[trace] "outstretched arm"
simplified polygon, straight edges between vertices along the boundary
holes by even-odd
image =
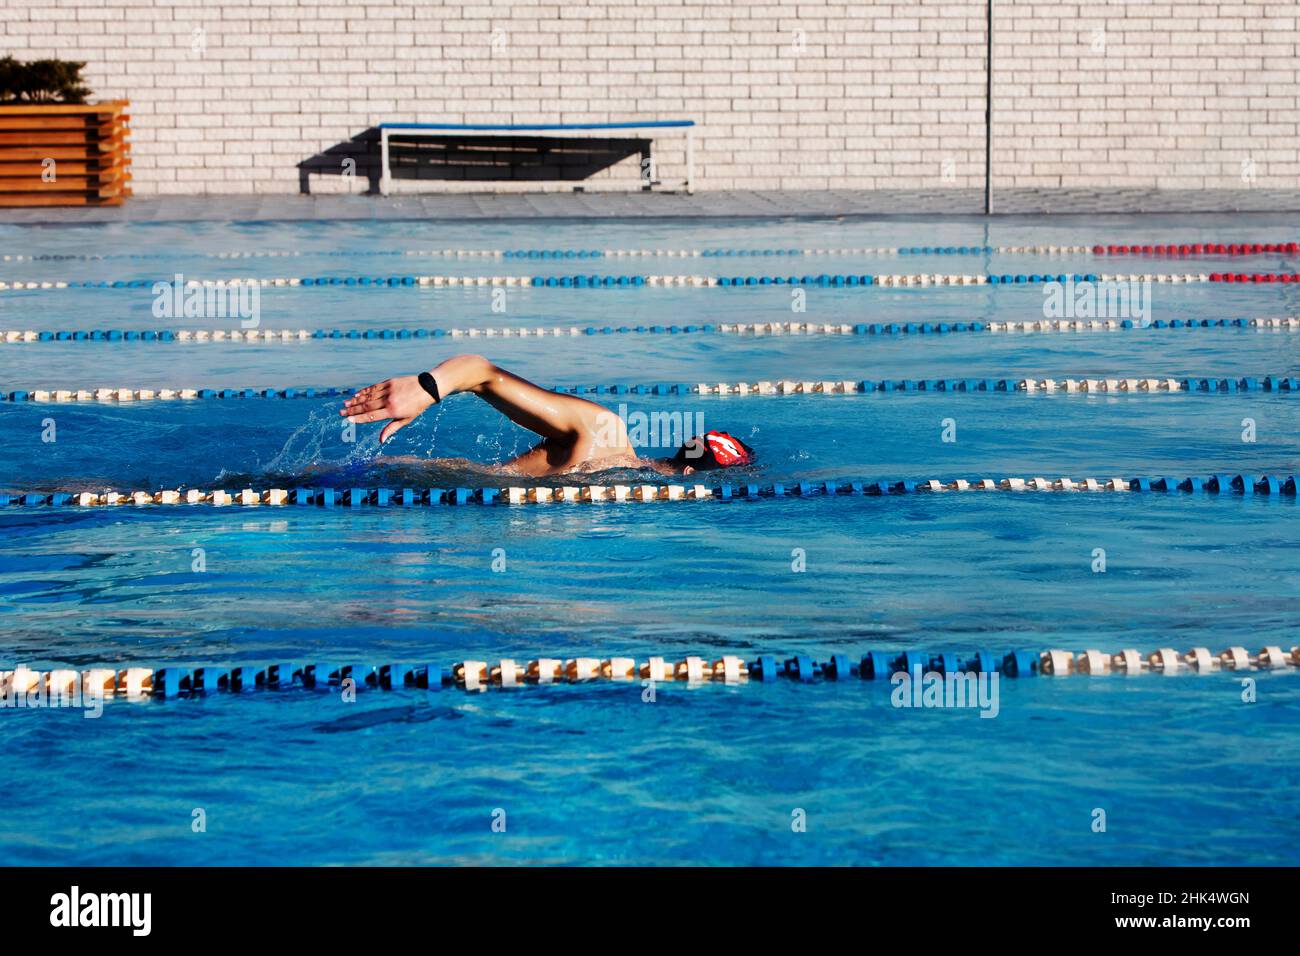
[[[604,410],[585,400],[549,391],[494,365],[480,355],[458,355],[443,362],[432,370],[441,400],[459,392],[473,392],[521,426],[555,442],[576,442],[593,409]],[[360,424],[389,419],[380,436],[381,444],[424,412],[435,400],[419,384],[417,375],[410,375],[386,380],[361,390],[349,399],[340,414]]]

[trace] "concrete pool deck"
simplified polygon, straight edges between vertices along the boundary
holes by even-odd
[[[942,189],[899,192],[856,190],[812,191],[711,191],[692,194],[626,192],[479,194],[430,194],[388,197],[299,195],[159,197],[137,198],[117,207],[45,208],[0,208],[0,225],[58,225],[216,221],[252,221],[407,220],[456,222],[479,221],[584,220],[798,219],[954,216],[982,218],[984,198],[982,190]],[[1300,210],[1300,191],[1244,188],[1224,191],[1072,190],[1009,190],[995,194],[994,220],[1018,216],[1075,216],[1087,218],[1103,215],[1241,213],[1277,215],[1279,224],[1288,224]]]

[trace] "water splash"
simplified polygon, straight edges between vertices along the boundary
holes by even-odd
[[[357,441],[348,443],[343,441],[344,420],[338,417],[336,408],[326,406],[313,408],[304,422],[288,438],[280,450],[265,466],[267,472],[294,473],[315,466],[336,466],[374,458],[379,449],[377,434],[363,436],[359,428],[356,433]]]

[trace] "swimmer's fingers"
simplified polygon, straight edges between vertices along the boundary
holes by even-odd
[[[386,443],[389,438],[399,430],[411,422],[413,418],[402,418],[390,421],[381,432],[380,437],[380,445]]]
[[[420,414],[433,403],[433,398],[420,386],[416,375],[397,379],[392,379],[364,389],[352,396],[343,406],[340,414],[356,422],[370,422],[382,419],[403,419],[407,422]]]
[[[386,392],[390,387],[390,380],[385,381],[357,390],[349,400],[350,401],[361,398],[370,397],[382,392]]]
[[[392,419],[396,417],[388,410],[380,406],[378,409],[362,413],[355,413],[348,416],[349,421],[353,423],[362,424],[370,423],[383,420]]]
[[[391,390],[391,381],[385,381],[359,390],[346,400],[343,410],[344,414],[348,414],[351,410],[376,400],[385,401]]]
[[[372,421],[376,418],[361,419],[361,416],[372,413],[392,412],[387,397],[381,397],[345,405],[341,412],[343,416],[356,420]],[[392,414],[382,414],[378,417],[389,418],[398,416]]]

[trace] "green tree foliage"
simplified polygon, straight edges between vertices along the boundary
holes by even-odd
[[[50,103],[83,104],[91,91],[84,85],[80,74],[86,63],[50,59],[22,62],[11,56],[0,57],[0,103]]]

